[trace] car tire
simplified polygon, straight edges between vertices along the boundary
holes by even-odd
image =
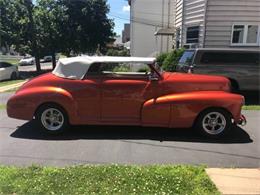
[[[16,80],[17,79],[17,75],[16,72],[12,72],[10,79],[12,80]]]
[[[196,130],[198,130],[200,134],[209,138],[220,138],[229,133],[232,127],[232,119],[231,114],[224,110],[225,109],[217,108],[211,108],[201,112],[196,121],[195,126]]]
[[[51,134],[60,134],[67,130],[69,126],[69,123],[68,116],[66,112],[61,106],[54,104],[45,104],[41,106],[40,107],[36,112],[35,116],[37,123],[43,131],[48,133]]]

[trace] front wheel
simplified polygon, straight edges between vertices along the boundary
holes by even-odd
[[[60,106],[53,104],[48,104],[41,106],[38,110],[36,114],[36,120],[39,125],[43,131],[44,131],[51,134],[58,134],[62,133],[68,128],[69,124],[67,115],[63,108],[60,107]]]
[[[230,114],[226,111],[222,109],[214,108],[213,108],[202,112],[199,116],[196,122],[196,126],[197,130],[199,130],[202,135],[212,138],[217,138],[221,137],[229,132],[232,126],[232,119]]]
[[[12,72],[10,79],[12,80],[16,80],[17,78],[17,73],[16,72]]]

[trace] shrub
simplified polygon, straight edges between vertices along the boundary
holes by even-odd
[[[121,50],[117,49],[109,49],[106,54],[108,56],[130,56],[130,54],[129,50],[125,49],[119,49]]]
[[[177,65],[179,60],[183,54],[184,50],[185,49],[177,49],[179,50],[174,50],[168,53],[167,57],[164,60],[162,64],[162,68],[166,71],[168,71],[172,72],[176,70],[176,65]]]
[[[166,53],[162,53],[157,56],[157,62],[159,66],[162,66],[165,59],[167,58],[168,54],[169,53],[164,52]]]

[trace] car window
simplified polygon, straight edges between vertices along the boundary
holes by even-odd
[[[123,75],[147,75],[151,73],[150,67],[146,64],[142,63],[132,63],[121,62],[117,63],[103,63],[100,67],[100,72],[103,74]]]
[[[12,65],[8,63],[4,62],[0,62],[0,67],[3,68],[11,67]]]
[[[244,65],[259,65],[259,55],[258,53],[250,52],[205,52],[204,54],[203,52],[200,62],[200,64],[208,64],[221,65],[225,64]]]
[[[89,66],[91,67],[89,67],[86,75],[88,76],[93,75],[99,75],[100,73],[100,63],[94,63]]]

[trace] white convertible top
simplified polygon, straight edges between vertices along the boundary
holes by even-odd
[[[96,63],[110,63],[116,62],[141,63],[150,64],[154,63],[156,59],[155,58],[139,57],[120,57],[100,56],[83,56],[81,57],[76,57],[64,58],[60,59],[52,73],[60,77],[72,79],[83,79],[83,78],[91,64]]]

